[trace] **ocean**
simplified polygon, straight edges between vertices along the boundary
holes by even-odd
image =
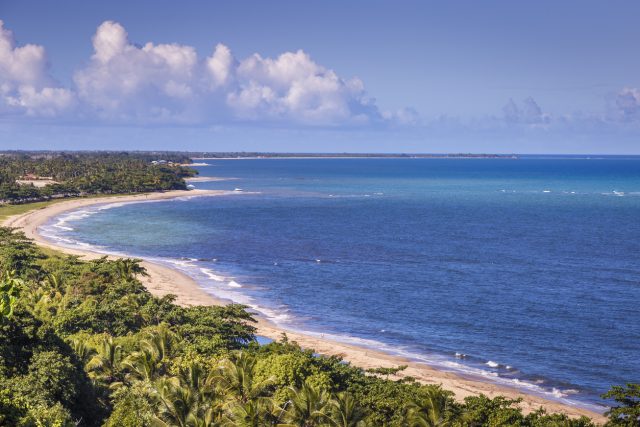
[[[63,244],[92,246],[104,251],[146,258],[174,266],[195,278],[211,294],[253,307],[283,327],[381,349],[450,370],[478,376],[552,398],[585,406],[602,403],[599,395],[613,385],[640,380],[640,157],[606,157],[594,158],[525,156],[518,159],[273,159],[207,160],[208,166],[197,167],[201,176],[224,177],[225,181],[193,183],[198,188],[230,190],[227,196],[189,198],[145,203],[100,205],[64,214],[42,227],[42,234]]]

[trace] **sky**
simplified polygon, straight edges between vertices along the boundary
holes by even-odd
[[[202,1],[69,1],[0,0],[0,149],[148,149],[218,151],[357,152],[419,152],[640,154],[640,25],[640,3],[631,1],[447,1],[271,1],[206,2]]]

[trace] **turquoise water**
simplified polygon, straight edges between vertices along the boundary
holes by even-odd
[[[96,207],[66,214],[44,227],[45,234],[72,245],[81,242],[110,251],[156,259],[172,265],[195,277],[210,293],[254,307],[284,326],[384,349],[456,371],[464,372],[566,401],[593,404],[610,385],[640,381],[640,318],[637,307],[640,300],[640,158],[573,159],[522,158],[517,160],[497,159],[272,159],[208,161],[212,166],[198,167],[202,176],[228,177],[228,181],[195,183],[196,188],[242,189],[226,196]]]

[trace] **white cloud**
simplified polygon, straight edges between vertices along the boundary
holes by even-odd
[[[194,96],[195,86],[197,81],[198,63],[197,55],[194,48],[175,44],[158,44],[148,43],[141,47],[137,47],[129,42],[124,28],[118,23],[107,21],[99,26],[93,39],[94,53],[88,66],[76,72],[74,78],[79,97],[88,106],[101,118],[125,120],[178,118],[188,110],[188,105]]]
[[[357,78],[346,80],[339,77],[333,70],[327,69],[313,61],[307,53],[300,51],[283,53],[276,58],[263,58],[259,55],[255,54],[240,62],[236,70],[236,88],[227,95],[228,103],[238,116],[247,119],[258,119],[266,117],[272,119],[292,120],[299,123],[330,125],[334,124],[365,123],[381,118],[373,102],[366,95],[363,83]]]
[[[206,59],[206,68],[211,80],[211,87],[215,89],[215,88],[229,84],[232,79],[233,70],[236,65],[236,61],[228,47],[220,43],[216,46],[213,54]]]
[[[615,100],[615,104],[614,119],[621,120],[627,122],[640,121],[640,89],[634,88],[625,88],[617,94]]]
[[[550,117],[548,114],[544,113],[535,100],[531,97],[527,97],[518,105],[513,99],[509,99],[508,103],[502,109],[505,122],[514,124],[517,123],[531,125],[540,125],[549,123]]]
[[[383,123],[407,124],[414,121],[415,112],[408,110],[390,114],[381,114],[372,98],[368,97],[363,82],[357,78],[343,78],[334,71],[316,62],[304,51],[286,52],[274,58],[264,58],[257,53],[238,61],[227,46],[218,43],[209,57],[199,57],[194,47],[177,44],[156,44],[149,42],[141,46],[131,42],[124,27],[117,22],[107,21],[100,25],[92,39],[94,52],[85,65],[74,73],[72,90],[62,88],[55,84],[48,74],[46,55],[43,46],[28,45],[16,48],[11,33],[3,27],[0,20],[0,95],[5,110],[30,115],[56,116],[78,102],[77,119],[129,123],[201,123],[206,124],[245,121],[327,126],[347,126]]]
[[[29,44],[21,47],[16,47],[12,32],[5,28],[2,20],[0,20],[0,110],[11,113],[22,113],[32,116],[54,116],[71,108],[75,102],[74,94],[66,89],[58,87],[48,73],[48,67],[45,49],[41,46]]]
[[[94,54],[86,67],[77,71],[74,78],[79,97],[100,118],[120,120],[214,122],[221,117],[255,121],[280,121],[316,125],[339,125],[368,122],[379,117],[375,105],[366,97],[363,84],[357,79],[343,80],[334,72],[316,63],[303,51],[285,53],[272,60],[255,54],[241,61],[236,60],[228,46],[217,44],[211,56],[199,60],[194,48],[182,45],[148,43],[139,48],[129,41],[125,29],[118,23],[107,21],[99,26],[93,39]]]

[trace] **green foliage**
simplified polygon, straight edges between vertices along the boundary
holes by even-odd
[[[0,227],[0,271],[5,271],[4,276],[8,276],[6,272],[11,272],[20,278],[32,278],[37,276],[40,270],[39,266],[35,263],[40,254],[33,246],[29,240],[20,232],[14,232],[14,230],[8,228]]]
[[[472,427],[475,426],[520,426],[524,425],[522,411],[516,406],[521,400],[512,400],[501,396],[491,399],[483,394],[478,396],[472,396],[465,398],[462,411],[463,413],[462,420],[464,425]]]
[[[188,348],[203,354],[215,355],[223,351],[241,349],[254,339],[255,328],[248,324],[256,322],[247,311],[245,306],[237,304],[231,304],[226,306],[199,306],[176,309],[171,313],[172,318],[171,322],[175,325],[177,333],[186,341]]]
[[[22,282],[18,279],[15,278],[15,272],[12,271],[0,273],[0,319],[3,317],[10,317],[13,313],[14,308],[17,303],[17,299],[19,295],[19,290]]]
[[[368,369],[367,370],[366,372],[378,375],[382,375],[386,377],[388,380],[388,377],[392,375],[396,375],[407,368],[407,365],[401,365],[401,366],[390,368],[381,367]]]
[[[606,399],[612,399],[617,403],[607,412],[610,422],[606,425],[617,426],[623,426],[636,427],[640,426],[640,384],[630,384],[624,386],[614,386],[606,393],[602,397]]]
[[[143,427],[150,426],[154,417],[154,407],[152,403],[153,390],[148,383],[138,382],[129,387],[123,387],[114,392],[111,396],[113,403],[113,409],[109,417],[105,423],[105,427]]]
[[[190,159],[182,154],[160,153],[118,153],[100,152],[84,153],[13,153],[0,156],[0,202],[22,203],[93,194],[133,193],[179,189],[187,189],[183,178],[194,175],[197,171],[179,165],[183,163],[190,163]],[[52,178],[56,183],[40,188],[26,184],[19,185],[15,181],[30,176]],[[159,164],[151,163],[159,158],[166,162]]]

